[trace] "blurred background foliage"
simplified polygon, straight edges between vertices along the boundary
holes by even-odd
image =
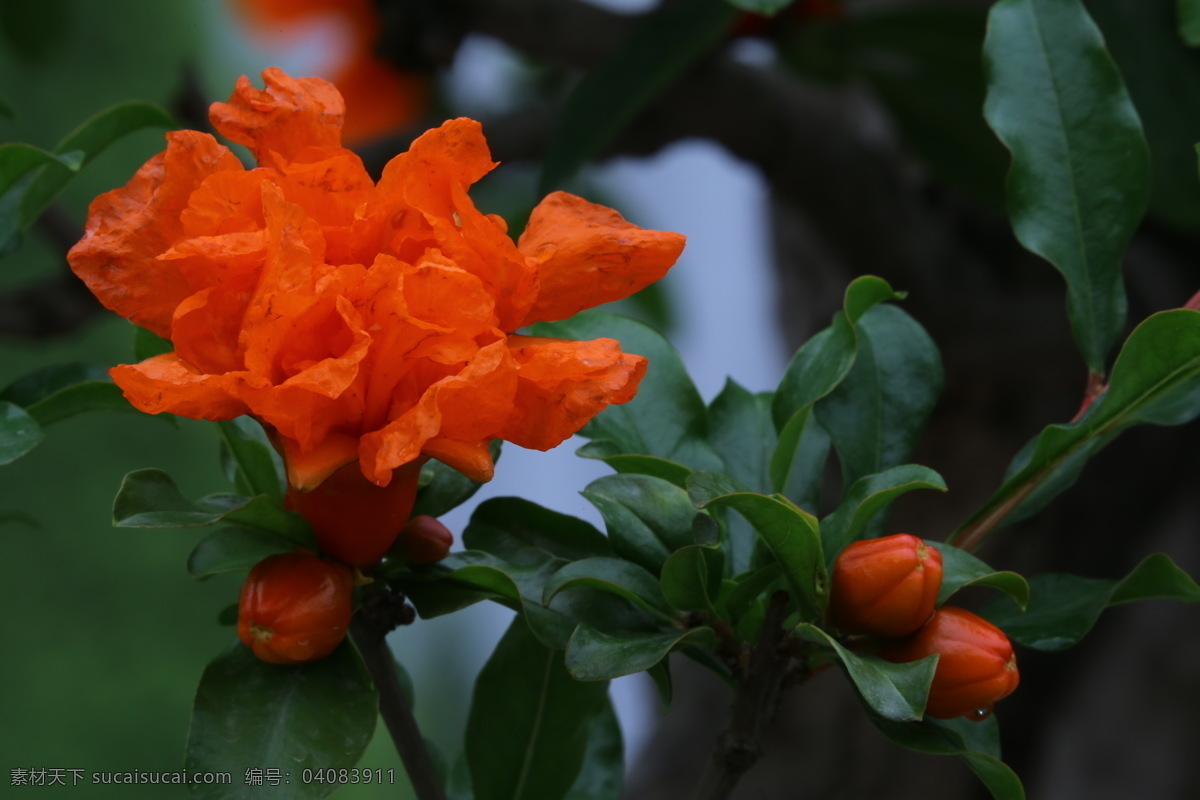
[[[161,104],[186,127],[202,126],[207,102],[228,97],[234,78],[273,65],[309,73],[323,67],[347,81],[380,86],[380,63],[408,75],[415,94],[356,145],[373,170],[405,147],[415,132],[461,112],[482,116],[497,159],[513,165],[480,185],[479,205],[507,216],[515,232],[533,201],[543,159],[556,156],[561,176],[588,159],[647,155],[685,139],[706,138],[761,174],[773,260],[778,337],[790,350],[827,321],[849,279],[871,271],[912,292],[907,307],[945,350],[947,388],[920,460],[945,475],[953,491],[938,507],[900,504],[897,521],[934,538],[954,527],[992,488],[1018,445],[1043,424],[1075,413],[1085,378],[1067,331],[1058,276],[1016,247],[1002,212],[1006,155],[981,119],[984,85],[979,56],[988,2],[981,0],[798,0],[774,20],[736,14],[717,0],[683,0],[706,47],[692,48],[671,25],[638,44],[633,19],[573,0],[392,0],[352,3],[338,25],[314,28],[302,17],[319,2],[203,0],[0,0],[0,140],[50,148],[91,114],[131,98]],[[61,421],[31,454],[0,470],[0,533],[7,656],[0,667],[0,767],[114,772],[180,769],[192,696],[203,667],[234,635],[215,620],[238,592],[237,576],[192,582],[183,567],[197,533],[116,531],[109,526],[112,496],[125,472],[146,466],[168,470],[190,497],[222,490],[215,432],[200,423],[107,413]],[[1066,656],[1023,660],[1023,690],[1005,705],[1006,756],[1038,797],[1173,797],[1200,778],[1191,753],[1200,733],[1186,711],[1200,696],[1194,673],[1200,644],[1177,633],[1196,619],[1150,607],[1120,612],[1115,623]],[[1132,323],[1195,292],[1200,200],[1193,145],[1200,139],[1200,56],[1176,34],[1173,3],[1088,0],[1139,110],[1155,160],[1151,209],[1127,260]],[[1101,455],[1081,486],[995,545],[987,560],[1014,570],[1066,569],[1108,578],[1125,572],[1150,549],[1167,549],[1186,570],[1198,570],[1195,427],[1181,431],[1150,431]],[[132,326],[96,308],[62,262],[93,196],[122,184],[162,145],[162,132],[146,129],[119,140],[78,176],[15,252],[0,261],[0,386],[49,363],[109,364],[132,360]],[[847,719],[854,701],[827,684],[799,700],[807,726],[783,726],[747,797],[803,767],[815,792],[841,787],[845,796],[973,797],[981,790],[955,765],[898,752],[871,733],[827,736],[828,719]],[[708,686],[685,678],[629,796],[661,798],[689,779],[696,749],[706,752],[725,711]],[[418,684],[418,715],[429,736],[451,754],[457,750],[472,676],[484,656],[450,633],[430,652],[401,654]],[[183,797],[182,788],[70,786],[27,790],[97,797]],[[670,280],[631,309],[662,326],[671,323]],[[464,77],[455,60],[464,43],[499,54],[482,73]],[[632,60],[662,52],[647,74],[623,75],[607,57],[617,46]],[[400,769],[387,737],[379,734],[360,766]],[[573,127],[558,121],[582,75],[618,75],[580,90]],[[607,198],[600,183],[585,193],[636,215],[646,197]],[[395,796],[393,789],[358,787],[338,794],[348,798]],[[1136,748],[1112,729],[1158,731]],[[1090,534],[1100,529],[1132,535],[1097,548]],[[746,357],[733,349],[704,355],[723,365]],[[1103,692],[1107,702],[1089,706],[1082,688]],[[717,279],[737,279],[737,263],[721,265]],[[624,121],[596,133],[596,114]],[[643,78],[663,93],[625,91]],[[37,527],[2,516],[13,509],[32,517]],[[1160,656],[1171,660],[1165,672],[1146,667]],[[1165,767],[1147,777],[1147,758]],[[847,770],[848,757],[871,768]]]

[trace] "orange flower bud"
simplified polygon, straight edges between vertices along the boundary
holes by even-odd
[[[895,637],[907,635],[922,626],[933,612],[942,579],[942,559],[939,552],[910,534],[897,534],[892,536],[855,542],[844,549],[835,562],[833,570],[829,614],[834,625],[845,632]]]
[[[352,615],[351,598],[353,580],[348,567],[304,553],[276,554],[262,560],[251,570],[242,588],[239,604],[238,633],[240,640],[262,660],[277,664],[296,664],[322,659],[334,651],[345,636]]]
[[[369,567],[378,562],[388,550],[407,521],[415,501],[422,459],[397,467],[388,486],[380,487],[365,478],[356,461],[344,466],[307,493],[290,487],[286,497],[287,507],[301,514],[313,527],[321,552],[356,567]]]
[[[432,564],[446,558],[453,543],[453,535],[449,529],[435,517],[427,515],[421,515],[411,519],[401,531],[390,553],[410,566],[422,566]]]
[[[989,716],[995,703],[1015,690],[1019,683],[1019,674],[1011,642],[1001,630],[974,614],[961,608],[947,606],[939,609],[920,631],[882,651],[883,657],[898,664],[919,660],[933,654],[940,656],[930,691],[926,712],[930,716],[941,718],[964,716],[977,721]]]

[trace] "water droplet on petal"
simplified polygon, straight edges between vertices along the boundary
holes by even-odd
[[[535,251],[534,255],[539,263],[544,263],[554,256],[557,250],[557,245],[548,242],[540,245]]]
[[[969,719],[976,722],[985,720],[992,715],[992,708],[981,708],[972,711],[965,715]]]

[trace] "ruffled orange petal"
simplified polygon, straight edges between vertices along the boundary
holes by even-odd
[[[510,411],[516,387],[516,369],[504,340],[500,340],[479,350],[474,359],[457,374],[445,377],[431,385],[414,405],[381,429],[365,435],[361,438],[360,457],[364,474],[378,485],[386,485],[392,469],[419,457],[426,443],[438,436],[474,445],[492,437]],[[450,451],[443,442],[438,452],[446,456]]]
[[[226,291],[213,287],[194,294],[178,305],[172,327],[171,339],[180,358],[192,368],[205,373],[224,373],[239,370],[242,366],[238,351],[240,324],[246,305],[246,299],[241,293]]]
[[[464,442],[437,436],[424,444],[423,453],[445,463],[472,480],[483,483],[490,481],[494,475],[494,463],[487,441],[475,442]]]
[[[536,301],[519,325],[565,319],[582,310],[626,297],[661,278],[677,260],[685,244],[685,238],[680,234],[643,229],[624,220],[618,212],[565,192],[555,192],[543,199],[534,210],[518,244],[519,251],[536,261],[539,290]]]
[[[264,382],[243,372],[214,375],[193,371],[173,352],[152,358],[135,365],[119,365],[110,370],[110,375],[132,405],[145,413],[156,414],[165,412],[196,419],[221,420],[231,419],[248,412],[248,407],[239,397],[244,386],[263,386]]]
[[[220,171],[243,170],[238,159],[210,135],[192,131],[167,133],[168,149],[150,159],[135,175],[127,185],[97,197],[90,206],[85,236],[68,252],[68,260],[73,270],[106,307],[163,337],[169,336],[171,321],[176,305],[202,286],[193,286],[172,266],[159,263],[155,259],[182,237],[181,213],[192,193],[206,177]]]
[[[536,275],[530,263],[517,249],[502,227],[476,209],[467,194],[467,189],[496,166],[491,157],[479,123],[469,118],[451,120],[419,137],[407,152],[396,157],[385,168],[379,187],[380,197],[391,199],[393,227],[412,224],[406,208],[415,209],[432,230],[438,247],[457,265],[480,278],[495,301],[500,327],[509,331],[524,316],[536,295]],[[392,240],[400,258],[415,262],[426,245],[425,238],[416,238],[410,243]],[[382,205],[371,213],[383,214],[388,206]]]
[[[234,92],[227,103],[213,103],[210,109],[210,119],[215,128],[229,140],[248,146],[261,166],[278,166],[290,161],[309,147],[338,148],[346,109],[343,100],[334,85],[320,78],[294,78],[272,66],[261,73],[266,88],[260,90],[255,88],[245,75],[237,80]]]
[[[593,417],[609,405],[625,403],[632,399],[647,367],[647,358],[622,352],[617,341],[606,338],[589,341],[573,341],[536,337],[510,336],[508,341],[517,364],[518,386],[513,412],[499,437],[530,449],[547,450],[556,446],[579,430]]]

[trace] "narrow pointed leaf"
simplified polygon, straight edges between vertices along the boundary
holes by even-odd
[[[1029,601],[1030,589],[1028,582],[1021,576],[1014,572],[994,570],[981,560],[967,552],[942,542],[926,540],[927,544],[937,549],[942,558],[943,572],[942,584],[937,599],[937,604],[941,605],[960,589],[969,586],[988,586],[1008,594],[1021,609],[1025,608]]]
[[[891,740],[905,747],[919,752],[937,755],[955,755],[961,757],[987,788],[995,800],[1025,800],[1026,795],[1017,775],[995,755],[978,750],[965,740],[954,728],[940,720],[929,720],[919,723],[903,723],[871,715],[872,722]]]
[[[821,536],[827,557],[832,560],[845,547],[859,537],[873,517],[899,496],[917,489],[931,489],[945,492],[946,486],[940,475],[931,469],[918,465],[906,464],[893,467],[882,472],[864,477],[855,482],[845,494],[841,503],[837,509],[821,521]]]
[[[550,510],[519,497],[490,498],[476,508],[463,534],[463,542],[469,549],[485,551],[517,565],[539,565],[551,559],[577,560],[591,557],[612,555],[612,546],[607,538],[590,524],[578,518]]]
[[[1003,629],[1013,641],[1039,650],[1061,650],[1073,646],[1090,631],[1106,607],[1146,599],[1173,599],[1189,603],[1200,602],[1200,587],[1164,554],[1153,554],[1144,560],[1121,581],[1084,578],[1076,575],[1054,573],[1035,576],[1030,579],[1030,600],[1023,612],[1010,598],[999,598],[981,609],[980,614]]]
[[[593,481],[581,494],[602,513],[610,539],[617,554],[640,565],[653,573],[657,573],[668,556],[677,549],[695,543],[693,524],[698,512],[683,489],[662,479],[641,475],[611,475]]]
[[[294,548],[292,543],[280,537],[245,528],[228,527],[213,531],[198,543],[189,556],[187,563],[188,572],[195,578],[200,579],[223,573],[249,570],[264,558],[274,554],[291,552]]]
[[[475,800],[561,800],[575,783],[588,751],[588,735],[592,718],[603,710],[607,701],[607,682],[577,682],[567,673],[561,652],[546,648],[535,638],[521,618],[515,619],[476,679],[467,726],[465,749]]]
[[[566,794],[563,800],[620,800],[624,785],[624,757],[622,732],[610,698],[603,708],[590,721],[587,736],[587,747],[581,768],[574,784]]]
[[[937,662],[936,655],[914,662],[895,665],[874,656],[860,654],[843,647],[837,640],[813,625],[803,624],[796,629],[797,634],[811,641],[831,647],[842,663],[864,702],[876,713],[891,721],[916,721],[922,718]]]
[[[717,635],[709,628],[704,627],[658,632],[629,632],[605,633],[581,623],[572,636],[566,650],[566,666],[572,676],[579,681],[595,681],[619,677],[650,669],[662,661],[671,650],[687,643],[709,648],[715,644]]]
[[[651,573],[631,562],[615,558],[588,558],[566,564],[547,580],[543,594],[543,603],[548,604],[558,593],[576,586],[585,586],[598,589],[620,596],[652,613],[669,616],[670,610],[658,581]]]
[[[1067,308],[1072,331],[1090,369],[1103,374],[1108,352],[1123,327],[1126,305],[1121,269],[1122,255],[1147,206],[1149,189],[1149,153],[1136,112],[1099,31],[1079,0],[1001,0],[992,9],[983,53],[989,84],[984,116],[1013,157],[1007,183],[1009,213],[1017,238],[1026,248],[1048,260],[1067,281]]]
[[[11,402],[0,402],[0,465],[11,463],[27,453],[43,440],[44,433],[36,420],[23,409]]]
[[[949,539],[955,545],[973,540],[976,530],[993,528],[997,520],[1012,522],[1032,514],[1073,483],[1087,461],[1118,433],[1137,423],[1182,424],[1200,412],[1196,402],[1200,378],[1200,312],[1178,309],[1154,314],[1132,331],[1113,367],[1108,390],[1094,402],[1086,415],[1077,422],[1049,426],[1016,458],[999,490]]]
[[[282,461],[270,443],[260,424],[251,418],[243,416],[233,420],[217,422],[222,444],[222,453],[227,476],[234,484],[238,491],[248,495],[264,494],[281,503],[284,497],[285,483]]]

